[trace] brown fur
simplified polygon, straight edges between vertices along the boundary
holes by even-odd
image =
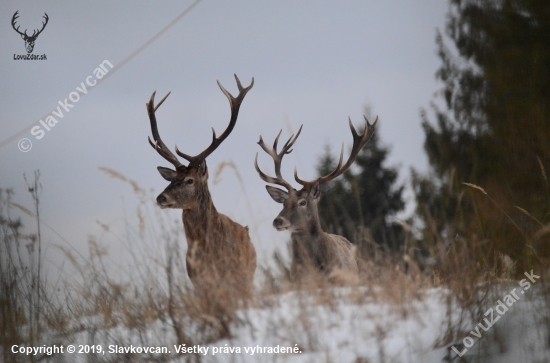
[[[348,240],[341,236],[328,234],[322,231],[319,220],[317,205],[320,198],[320,185],[326,183],[344,173],[351,166],[361,149],[372,137],[377,120],[371,126],[365,115],[365,127],[361,135],[356,131],[350,119],[349,124],[353,139],[353,145],[347,162],[343,165],[343,144],[338,164],[332,172],[313,181],[305,181],[299,178],[295,168],[294,174],[295,180],[304,187],[297,192],[282,176],[281,165],[284,155],[289,154],[293,145],[301,132],[302,126],[295,135],[291,136],[278,153],[277,150],[278,142],[281,132],[276,137],[272,148],[268,147],[264,142],[261,136],[258,143],[263,150],[273,158],[275,169],[275,177],[265,174],[258,166],[256,154],[255,167],[261,179],[269,183],[283,186],[289,192],[270,186],[266,186],[268,192],[275,201],[283,204],[283,209],[273,223],[274,227],[278,230],[290,230],[292,234],[292,254],[291,277],[300,278],[304,271],[317,271],[332,276],[338,271],[345,275],[357,276],[358,272],[357,263],[355,259],[356,249]]]
[[[208,174],[205,162],[199,168],[191,167],[182,167],[175,173],[170,175],[171,184],[156,198],[161,207],[176,208],[183,209],[182,216],[188,247],[186,258],[187,272],[196,290],[202,290],[216,288],[236,293],[240,296],[249,296],[252,290],[253,280],[256,264],[256,255],[254,247],[249,237],[248,228],[233,221],[225,215],[218,213],[212,201],[207,182]],[[166,177],[167,170],[163,170],[161,174]],[[193,184],[186,183],[191,179],[195,180]]]
[[[256,264],[256,254],[248,234],[248,229],[234,222],[226,216],[218,213],[212,202],[208,187],[208,172],[205,160],[231,133],[236,123],[241,104],[248,91],[253,87],[254,78],[246,89],[235,74],[239,94],[235,98],[218,82],[220,89],[229,100],[231,111],[230,123],[218,138],[213,128],[213,136],[211,144],[196,156],[190,156],[176,149],[176,154],[188,161],[188,166],[183,165],[173,153],[166,147],[159,134],[155,112],[171,93],[168,93],[156,106],[154,101],[155,91],[146,105],[154,141],[149,140],[150,145],[164,158],[175,166],[176,170],[162,167],[158,167],[161,176],[171,183],[157,198],[158,205],[162,208],[183,209],[182,218],[188,245],[186,260],[188,274],[197,292],[209,299],[218,301],[222,298],[249,296],[252,290],[253,280]]]
[[[291,230],[292,246],[291,278],[299,279],[311,271],[316,271],[330,276],[336,269],[357,276],[358,268],[355,258],[356,248],[344,237],[337,235],[325,233],[322,229],[319,220],[317,205],[320,195],[318,186],[309,191],[303,189],[299,191],[292,189],[289,194],[280,189],[268,186],[268,191],[274,200],[283,203],[283,209],[273,223],[278,230]]]

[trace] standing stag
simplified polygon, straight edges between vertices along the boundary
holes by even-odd
[[[352,164],[361,149],[372,137],[377,120],[371,126],[365,116],[365,128],[362,134],[358,134],[350,120],[349,124],[353,137],[353,146],[348,161],[342,166],[344,146],[343,144],[338,165],[330,174],[312,181],[305,181],[300,179],[295,168],[294,173],[295,180],[304,187],[300,190],[296,190],[282,177],[281,170],[282,157],[291,152],[291,148],[301,132],[301,126],[296,136],[292,135],[278,154],[277,146],[281,131],[276,137],[272,149],[266,146],[261,136],[258,143],[266,153],[274,159],[276,177],[268,176],[259,169],[256,154],[255,167],[261,179],[269,183],[283,186],[287,191],[267,185],[266,188],[270,196],[277,202],[283,204],[283,209],[272,223],[278,231],[290,230],[292,242],[291,248],[292,258],[290,274],[292,279],[299,279],[309,272],[316,271],[328,275],[341,271],[357,275],[358,269],[355,258],[356,248],[344,237],[337,235],[325,233],[321,227],[318,214],[317,205],[320,199],[320,186],[344,173]]]
[[[238,97],[234,97],[218,82],[219,87],[229,100],[231,109],[231,117],[227,129],[218,138],[213,128],[213,140],[207,148],[196,156],[189,156],[175,148],[176,153],[189,162],[188,166],[182,165],[174,154],[169,150],[161,139],[158,131],[155,112],[166,99],[170,92],[155,106],[154,99],[156,91],[152,94],[150,101],[146,104],[154,142],[149,137],[149,143],[161,156],[174,165],[175,170],[159,166],[158,170],[163,178],[171,183],[156,199],[161,208],[183,209],[182,218],[188,246],[186,261],[187,272],[196,290],[204,292],[222,288],[238,296],[248,296],[251,292],[256,264],[256,253],[249,237],[248,227],[244,227],[222,214],[218,213],[212,201],[207,182],[208,174],[206,159],[227,137],[232,131],[236,123],[240,106],[245,96],[254,84],[254,78],[248,87],[243,88],[237,76],[235,76],[239,92]]]

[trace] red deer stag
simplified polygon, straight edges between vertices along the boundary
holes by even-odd
[[[156,199],[160,208],[183,209],[182,218],[188,246],[186,261],[187,272],[197,292],[221,288],[244,297],[251,293],[256,263],[256,253],[249,237],[248,227],[244,227],[222,214],[218,213],[212,201],[207,182],[208,174],[206,159],[227,137],[232,131],[236,123],[240,106],[245,96],[254,84],[254,78],[248,87],[243,88],[237,76],[235,76],[239,92],[238,97],[234,97],[218,82],[219,87],[229,100],[231,111],[231,117],[227,129],[218,138],[213,128],[213,140],[207,148],[196,156],[189,156],[175,148],[176,153],[189,162],[188,166],[181,164],[176,156],[169,150],[161,139],[158,131],[155,112],[166,99],[170,92],[155,106],[154,99],[156,91],[152,94],[150,101],[146,104],[154,142],[149,137],[149,143],[161,156],[174,165],[175,170],[159,166],[158,170],[163,178],[171,183]]]
[[[361,149],[372,137],[377,120],[371,126],[365,116],[365,130],[359,136],[350,120],[350,126],[353,137],[353,146],[348,161],[342,166],[344,146],[342,144],[342,149],[337,167],[329,174],[312,181],[305,181],[300,179],[295,168],[294,173],[295,180],[304,187],[300,190],[294,189],[288,182],[283,179],[281,172],[281,163],[285,154],[289,154],[292,150],[291,148],[301,132],[301,126],[296,136],[292,135],[283,147],[281,151],[277,153],[277,146],[281,131],[276,137],[272,148],[266,146],[261,136],[258,144],[273,158],[275,166],[275,177],[269,176],[261,171],[257,164],[258,153],[255,160],[255,167],[261,179],[269,183],[283,186],[287,191],[267,185],[266,188],[270,196],[277,202],[283,204],[283,209],[273,222],[273,226],[279,231],[287,230],[291,231],[291,251],[292,255],[291,268],[291,278],[295,280],[312,271],[320,272],[329,276],[340,271],[357,275],[358,269],[355,257],[356,248],[344,237],[323,232],[320,224],[317,207],[320,197],[320,186],[344,173],[352,164]]]

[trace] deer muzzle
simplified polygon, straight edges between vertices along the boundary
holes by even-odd
[[[170,197],[165,193],[161,193],[156,199],[157,203],[161,209],[170,208],[174,205],[174,203]]]
[[[280,216],[273,220],[273,226],[279,231],[287,230],[289,228],[290,224],[290,222],[286,219],[284,217],[280,217]]]

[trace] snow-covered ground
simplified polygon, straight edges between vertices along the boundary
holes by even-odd
[[[236,331],[235,338],[214,345],[222,352],[224,346],[241,347],[293,346],[297,343],[302,353],[296,354],[242,354],[237,357],[233,354],[220,354],[212,355],[204,361],[213,362],[411,362],[439,363],[450,361],[477,361],[491,363],[550,362],[550,348],[548,344],[548,321],[543,329],[541,316],[548,318],[550,312],[539,310],[546,306],[535,290],[527,291],[501,316],[493,306],[493,326],[488,328],[487,332],[479,328],[482,336],[478,338],[467,333],[455,341],[457,351],[464,356],[460,358],[449,345],[436,348],[436,343],[441,342],[445,334],[448,290],[430,289],[422,300],[411,301],[404,306],[372,302],[355,304],[343,297],[333,304],[323,305],[315,304],[314,299],[297,293],[289,293],[278,298],[276,304],[270,309],[251,309],[242,313],[243,319],[249,322]],[[508,292],[505,284],[490,292],[500,301]],[[466,353],[460,344],[467,335],[472,337],[473,345]],[[463,322],[466,333],[477,326],[477,322]],[[451,320],[457,324],[458,311],[452,311]],[[482,311],[489,311],[490,306]]]
[[[139,347],[163,347],[169,352],[165,357],[180,361],[237,363],[242,362],[306,362],[371,363],[375,362],[432,363],[455,362],[514,363],[528,362],[537,363],[550,362],[550,312],[540,283],[527,290],[514,281],[507,281],[483,291],[483,303],[460,309],[448,290],[440,288],[429,289],[420,294],[420,298],[401,303],[392,302],[369,295],[364,288],[335,288],[323,293],[318,292],[294,291],[266,296],[253,307],[237,312],[238,318],[231,328],[231,338],[204,345],[175,346],[175,337],[169,323],[157,323],[145,335],[119,327],[111,329],[107,336],[99,332],[91,339],[88,328],[79,338],[83,344],[100,344],[106,351],[109,345],[118,344],[118,348]],[[107,353],[103,357],[115,361],[121,361],[133,355]],[[73,355],[71,360],[87,361],[88,355]],[[181,353],[191,349],[199,354]],[[194,328],[187,324],[187,334]],[[145,353],[134,355],[145,358]],[[161,358],[156,353],[151,358]],[[450,325],[453,333],[448,335]]]
[[[445,292],[439,289],[435,289],[428,292],[423,301],[412,301],[406,306],[397,307],[379,302],[354,303],[345,290],[335,300],[322,304],[317,303],[315,298],[302,293],[292,292],[278,297],[271,309],[252,309],[242,312],[243,320],[250,322],[237,330],[234,338],[215,345],[221,347],[226,343],[231,346],[252,347],[286,346],[293,347],[296,343],[300,349],[299,354],[243,354],[237,359],[226,354],[212,356],[211,362],[415,362],[440,362],[445,353],[445,348],[434,349],[433,344],[441,336],[441,324],[445,317],[445,306],[441,303]]]

